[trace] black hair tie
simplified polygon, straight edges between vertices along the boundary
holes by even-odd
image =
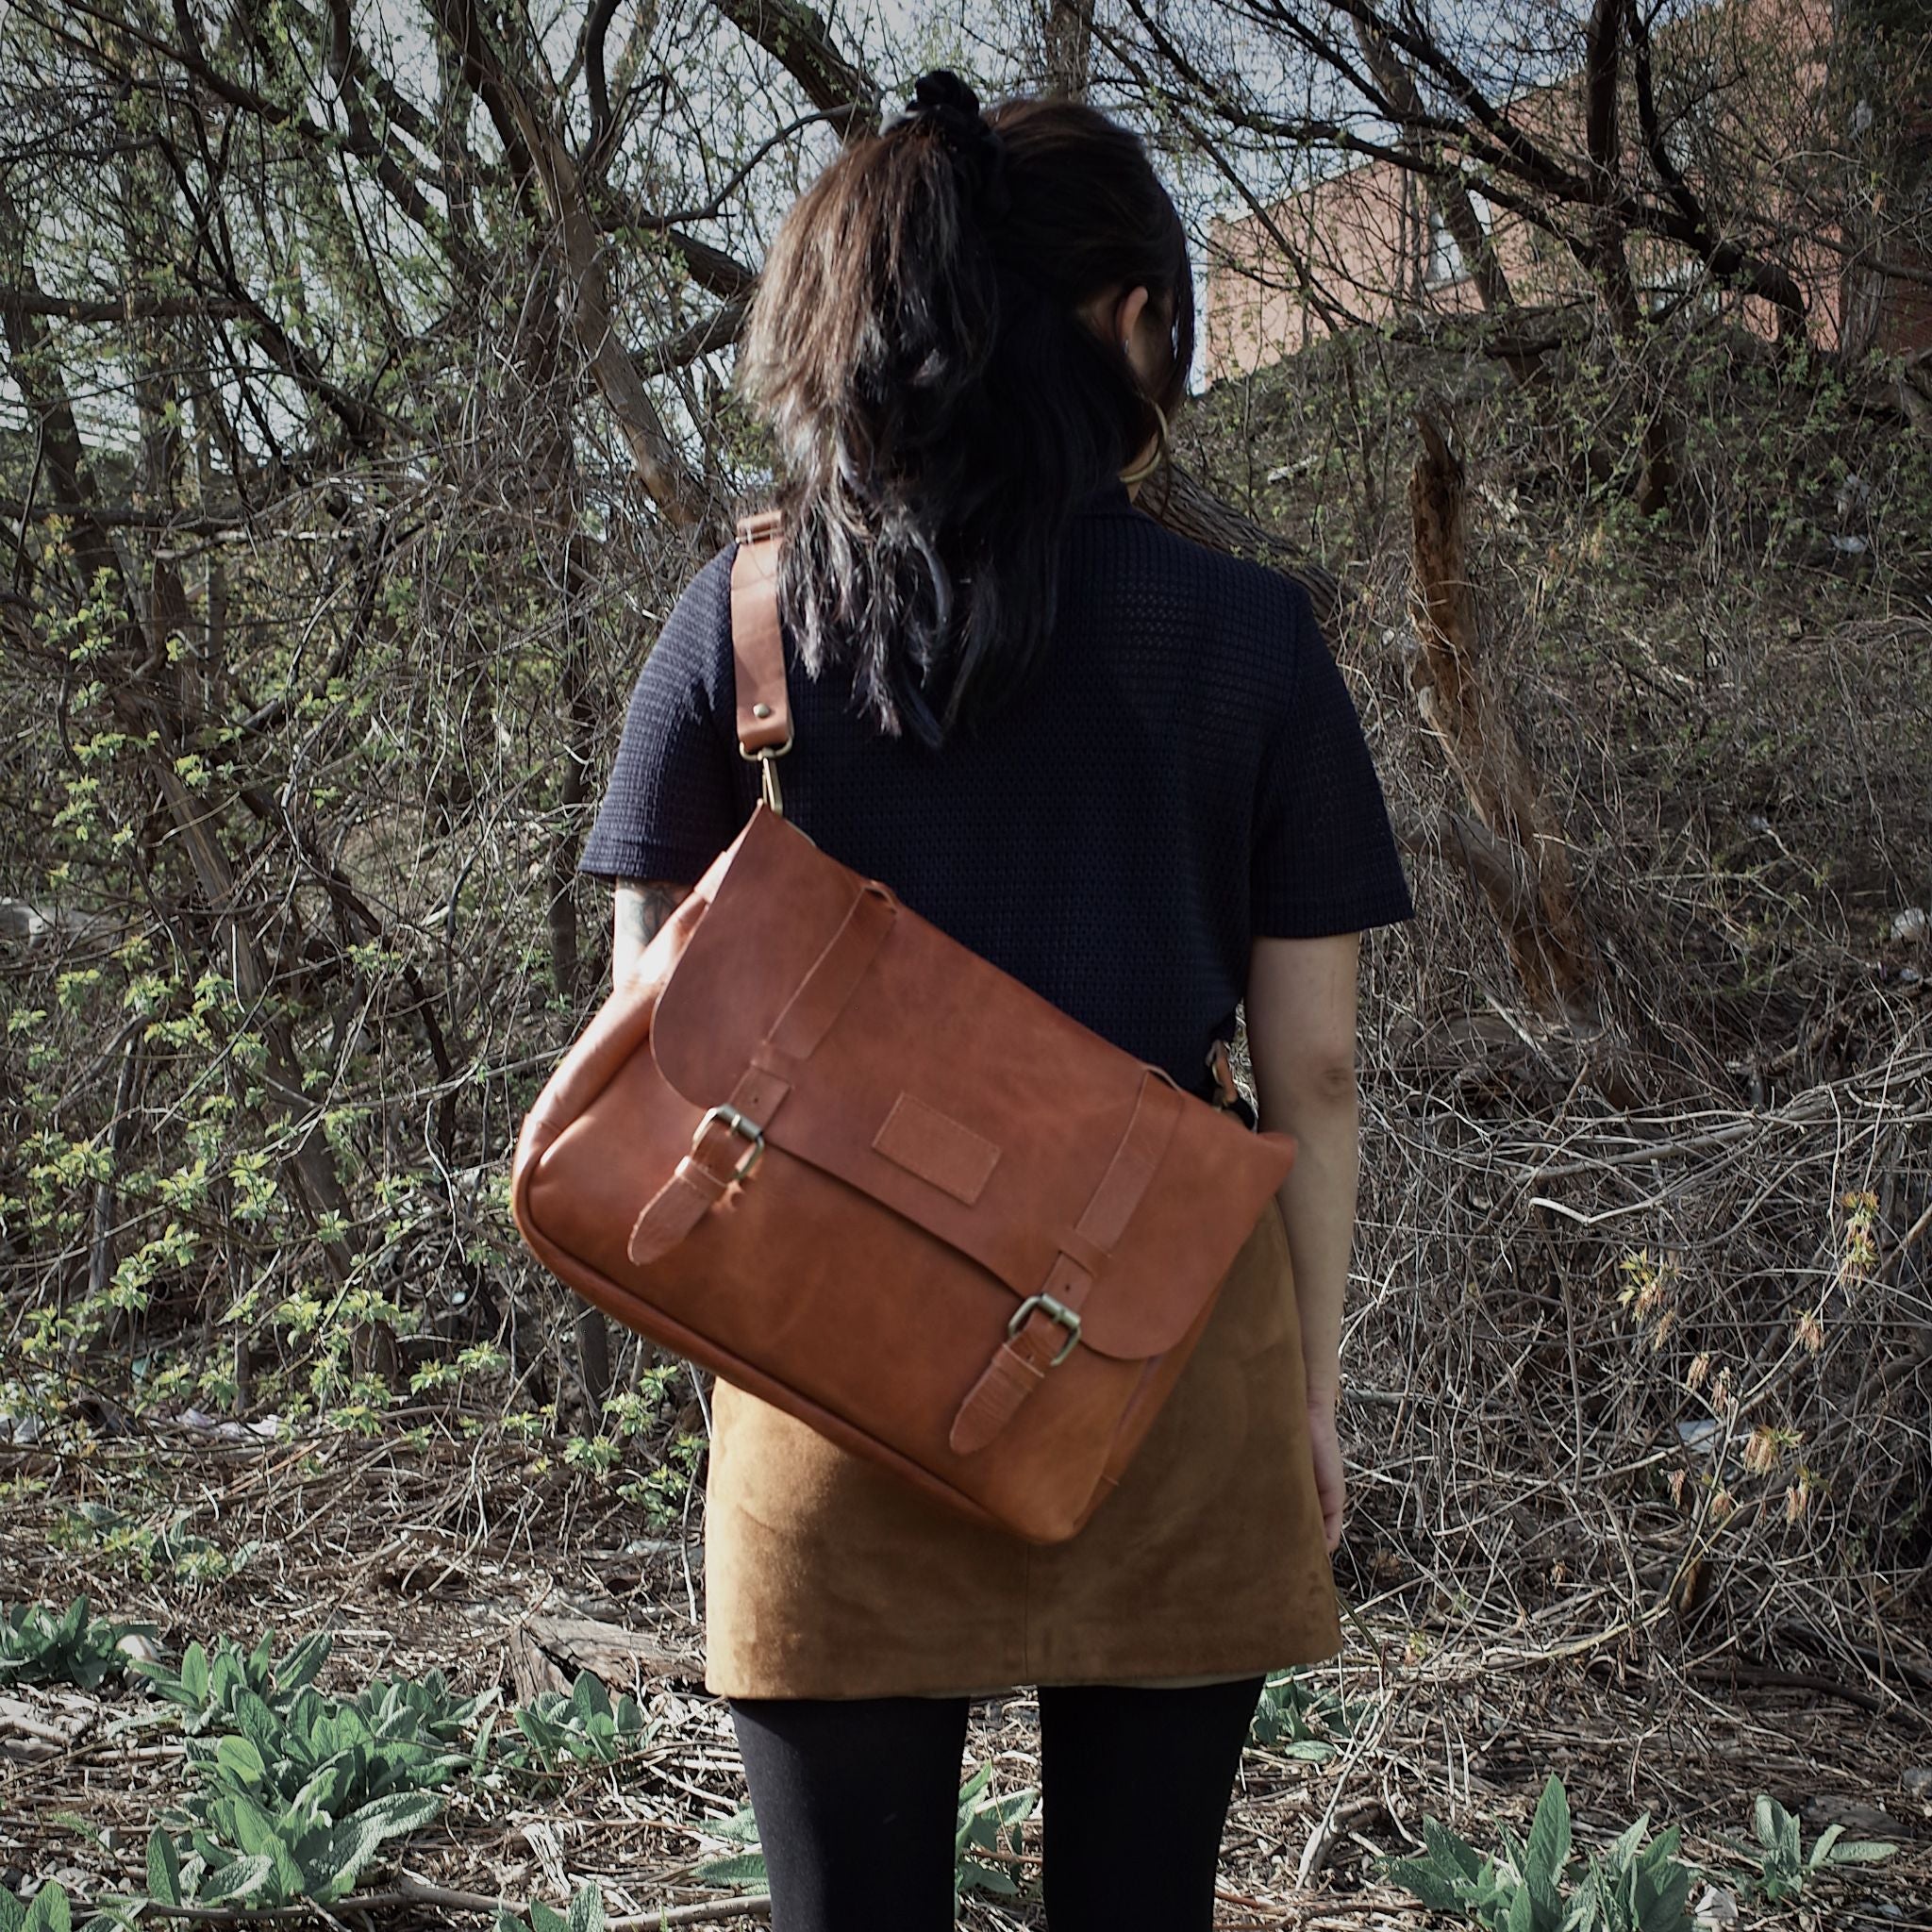
[[[998,222],[1010,205],[1006,181],[1006,147],[998,133],[984,121],[976,93],[956,72],[939,68],[918,77],[904,115],[892,125],[899,128],[924,122],[932,125],[954,158],[968,188],[974,208],[983,223]]]

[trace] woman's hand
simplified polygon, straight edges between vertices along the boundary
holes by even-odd
[[[1345,1482],[1339,1442],[1334,1398],[1311,1395],[1307,1405],[1308,1428],[1318,1493],[1323,1512],[1326,1550],[1332,1555],[1338,1548],[1342,1529],[1345,1499]]]

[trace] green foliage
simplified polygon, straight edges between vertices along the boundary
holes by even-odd
[[[309,1686],[331,1650],[328,1634],[315,1631],[278,1660],[273,1657],[272,1640],[265,1635],[254,1652],[246,1654],[229,1639],[220,1639],[211,1661],[199,1641],[191,1643],[177,1670],[151,1661],[134,1667],[158,1694],[188,1714],[184,1728],[192,1737],[213,1726],[236,1728],[241,1702],[244,1694],[277,1717],[285,1716],[296,1696]]]
[[[1804,1852],[1799,1820],[1774,1799],[1759,1793],[1754,1806],[1753,1825],[1758,1850],[1757,1889],[1768,1902],[1777,1903],[1802,1896],[1807,1880],[1834,1867],[1882,1862],[1894,1855],[1899,1847],[1887,1841],[1846,1840],[1841,1824],[1828,1825],[1820,1835],[1807,1855]]]
[[[569,1692],[542,1692],[533,1703],[516,1707],[510,1717],[521,1740],[507,1741],[503,1755],[508,1763],[523,1770],[555,1771],[565,1763],[614,1763],[648,1744],[655,1733],[656,1724],[646,1721],[635,1699],[624,1692],[613,1702],[602,1682],[590,1672],[580,1672]]]
[[[13,1893],[4,1886],[0,1886],[0,1932],[71,1932],[72,1921],[71,1902],[60,1885],[49,1882],[36,1894],[31,1907],[24,1907]]]
[[[747,1805],[725,1821],[710,1823],[706,1828],[713,1835],[747,1849],[698,1865],[692,1875],[701,1883],[719,1887],[762,1890],[769,1880],[763,1855],[758,1848],[758,1832],[754,1814]]]
[[[978,1890],[999,1897],[1018,1896],[1020,1886],[1002,1862],[985,1863],[988,1854],[996,1857],[1004,1850],[1017,1856],[1022,1850],[1022,1827],[1038,1808],[1038,1791],[1028,1787],[1001,1799],[988,1795],[993,1768],[989,1763],[972,1775],[961,1789],[956,1836],[956,1890]]]
[[[64,1547],[86,1549],[91,1556],[147,1580],[161,1573],[196,1587],[219,1582],[243,1567],[259,1546],[248,1541],[230,1551],[190,1528],[193,1512],[180,1509],[164,1524],[141,1521],[108,1506],[90,1501],[76,1504],[57,1533]]]
[[[458,1769],[480,1770],[487,1750],[495,1693],[460,1698],[438,1671],[420,1680],[375,1679],[349,1700],[325,1696],[312,1683],[330,1648],[326,1633],[314,1633],[276,1660],[267,1638],[251,1653],[224,1639],[210,1659],[200,1643],[191,1645],[178,1670],[149,1664],[141,1671],[159,1695],[182,1711],[192,1790],[179,1813],[180,1834],[158,1831],[148,1841],[147,1877],[150,1893],[163,1905],[239,1903],[260,1908],[307,1898],[326,1902],[345,1897],[384,1843],[419,1828],[441,1811],[440,1790]]]
[[[308,1899],[326,1904],[348,1896],[360,1874],[388,1840],[408,1835],[436,1817],[442,1801],[431,1791],[393,1791],[349,1810],[331,1809],[334,1787],[306,1788],[292,1799],[271,1804],[238,1788],[201,1799],[208,1822],[187,1834],[192,1854],[183,1877],[199,1876],[192,1894],[196,1904],[245,1903],[258,1909]]]
[[[993,1767],[987,1764],[972,1774],[960,1788],[956,1824],[956,1891],[979,1890],[999,1897],[1018,1897],[1021,1887],[1005,1865],[1005,1856],[1021,1854],[1023,1827],[1038,1809],[1038,1792],[1029,1787],[1001,1798],[990,1793]],[[765,1860],[757,1844],[757,1826],[751,1808],[743,1807],[729,1819],[707,1827],[716,1836],[747,1848],[700,1865],[692,1874],[702,1884],[762,1890],[769,1883]]]
[[[1384,1872],[1435,1911],[1457,1914],[1495,1932],[1696,1932],[1689,1902],[1692,1873],[1677,1857],[1682,1833],[1674,1827],[1647,1845],[1648,1814],[1636,1821],[1603,1856],[1585,1855],[1580,1874],[1573,1870],[1571,1813],[1562,1783],[1553,1775],[1544,1786],[1525,1843],[1502,1829],[1500,1853],[1487,1856],[1461,1836],[1431,1820],[1424,1821],[1424,1856],[1390,1860]]]
[[[1323,1762],[1338,1754],[1337,1734],[1350,1735],[1375,1707],[1371,1701],[1346,1702],[1337,1690],[1313,1684],[1301,1671],[1290,1670],[1273,1674],[1265,1684],[1251,1725],[1250,1741],[1256,1745],[1274,1749],[1284,1756],[1312,1762]]]
[[[605,1913],[601,1894],[594,1887],[580,1888],[571,1899],[567,1912],[561,1913],[539,1901],[529,1902],[527,1918],[520,1918],[506,1907],[498,1910],[492,1932],[604,1932]]]
[[[95,1690],[109,1675],[125,1672],[131,1660],[119,1647],[124,1638],[133,1634],[153,1635],[147,1626],[123,1625],[91,1616],[88,1598],[83,1594],[58,1614],[46,1606],[29,1604],[0,1609],[0,1684],[29,1681],[72,1683],[87,1690]]]

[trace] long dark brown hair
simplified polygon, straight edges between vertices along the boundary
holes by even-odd
[[[1184,229],[1137,136],[1086,105],[1058,100],[1010,100],[983,116],[965,84],[944,72],[921,79],[907,117],[844,149],[791,208],[771,250],[750,319],[740,381],[776,430],[787,532],[779,595],[809,674],[849,662],[859,700],[882,729],[938,745],[957,723],[984,716],[1024,686],[1041,659],[1054,627],[1058,558],[1072,509],[1119,473],[1157,434],[1157,417],[1121,346],[1075,313],[1098,294],[1146,285],[1156,314],[1168,318],[1171,364],[1153,402],[1171,414],[1183,393],[1193,343],[1192,283]]]

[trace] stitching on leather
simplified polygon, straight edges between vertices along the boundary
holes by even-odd
[[[1001,1148],[909,1092],[902,1091],[871,1144],[877,1153],[968,1206],[975,1205],[1000,1157]]]

